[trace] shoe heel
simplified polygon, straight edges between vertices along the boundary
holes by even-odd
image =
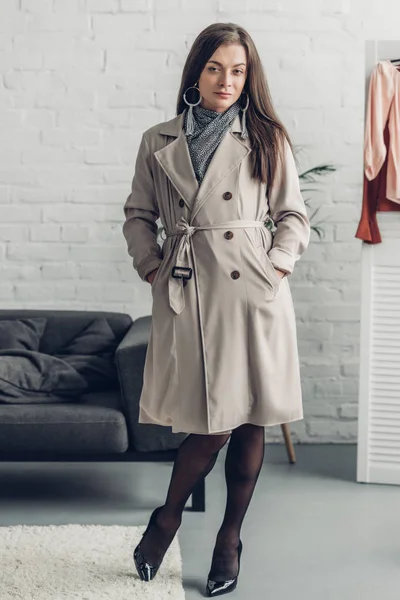
[[[240,561],[242,550],[243,545],[241,540],[239,538],[238,551],[238,571],[237,576],[233,579],[217,582],[213,580],[208,577],[207,579],[206,592],[206,596],[210,597],[214,597],[225,594],[229,593],[234,590],[237,586],[240,569]]]

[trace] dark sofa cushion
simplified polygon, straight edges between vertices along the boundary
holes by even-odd
[[[0,320],[0,350],[7,349],[23,349],[35,351],[38,351],[40,343],[46,324],[47,318],[21,318],[23,319],[7,320]]]
[[[115,388],[118,384],[118,378],[115,360],[115,353],[118,343],[118,341],[113,331],[105,318],[100,318],[94,320],[55,354],[56,357],[60,358],[66,362],[80,373],[87,382],[91,391],[100,391]]]
[[[64,402],[69,400],[76,401],[76,396],[80,396],[88,387],[86,380],[70,365],[61,359],[45,354],[33,351],[21,349],[6,349],[0,351],[0,402],[14,404]]]

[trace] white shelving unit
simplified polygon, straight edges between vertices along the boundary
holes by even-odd
[[[400,485],[400,212],[379,212],[377,218],[383,243],[375,244],[362,243],[361,305],[360,368],[358,420],[357,477],[357,482]],[[395,41],[368,41],[366,48],[366,101],[370,74],[380,60],[400,58],[400,40]]]

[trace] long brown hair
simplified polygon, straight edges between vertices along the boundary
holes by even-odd
[[[198,80],[208,60],[220,45],[241,44],[245,49],[248,63],[246,80],[243,91],[248,93],[250,101],[246,115],[249,137],[253,150],[250,154],[253,177],[267,184],[267,197],[275,176],[278,161],[283,159],[283,140],[285,136],[293,152],[292,144],[288,132],[278,117],[274,109],[269,88],[258,52],[252,39],[245,29],[235,23],[213,23],[204,29],[195,39],[187,57],[183,70],[177,102],[177,115],[183,112],[187,106],[183,98],[184,91]]]

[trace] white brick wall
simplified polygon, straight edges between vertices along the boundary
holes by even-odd
[[[128,194],[141,131],[155,123],[173,117],[182,67],[191,43],[202,28],[215,21],[235,21],[248,29],[255,41],[262,58],[277,111],[289,129],[298,151],[302,170],[324,162],[336,164],[338,171],[320,182],[321,193],[314,196],[315,206],[323,204],[320,214],[325,223],[326,237],[321,243],[314,234],[310,246],[290,280],[296,308],[303,380],[305,420],[290,425],[295,442],[344,442],[356,440],[359,339],[360,241],[354,238],[361,202],[365,39],[398,37],[399,2],[302,0],[118,0],[10,0],[0,7],[0,307],[41,307],[119,310],[131,313],[133,318],[150,313],[151,290],[132,269],[122,234],[123,204]],[[282,441],[280,427],[267,429],[267,439]]]

